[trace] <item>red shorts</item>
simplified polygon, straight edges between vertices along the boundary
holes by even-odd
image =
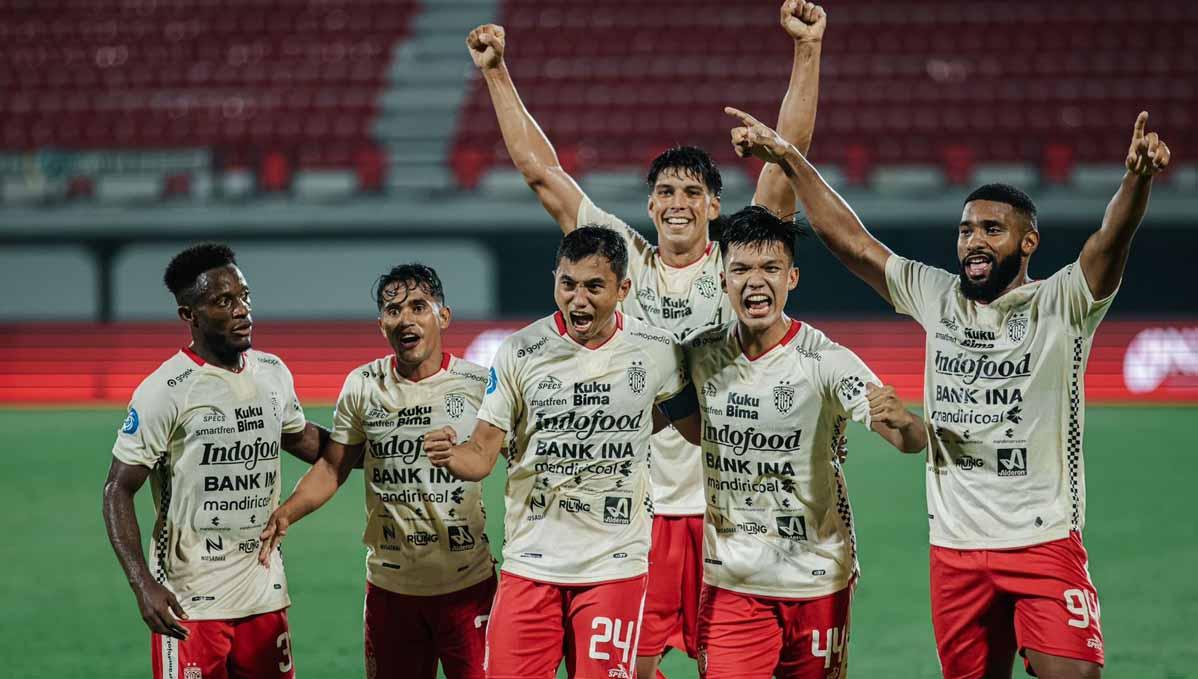
[[[364,626],[366,679],[436,679],[438,660],[447,679],[483,679],[486,627],[496,587],[496,579],[492,577],[473,586],[448,594],[433,596],[414,596],[395,593],[368,583],[366,588]]]
[[[702,548],[703,542],[703,516],[659,516],[653,518],[651,551],[649,557],[648,583],[639,649],[640,656],[659,656],[669,647],[678,648],[692,657],[697,657],[697,633],[699,601],[703,574]]]
[[[743,594],[705,584],[701,600],[698,631],[700,675],[707,679],[839,679],[847,674],[848,640],[852,585],[833,594],[810,599],[780,599]]]
[[[634,679],[638,637],[646,586],[646,576],[586,585],[564,585],[539,582],[502,572],[487,631],[486,678],[491,679],[553,679],[564,655],[569,676],[578,679]]]
[[[1073,533],[1067,538],[1016,550],[960,550],[931,546],[930,561],[932,620],[945,679],[984,677],[988,668],[1009,667],[1016,650],[1029,649],[1050,655],[1082,660],[1102,665],[1104,658],[1097,593],[1087,570],[1087,556],[1079,534]]]
[[[190,633],[186,641],[151,633],[152,670],[154,679],[291,679],[295,677],[286,609],[230,620],[179,621]]]

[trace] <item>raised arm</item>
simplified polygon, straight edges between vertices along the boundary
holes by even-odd
[[[129,584],[135,595],[142,619],[152,632],[182,640],[187,638],[188,630],[177,622],[188,617],[173,593],[155,580],[148,567],[142,549],[141,537],[134,506],[134,496],[144,484],[151,469],[141,465],[132,465],[113,459],[103,490],[102,511],[108,537]]]
[[[321,507],[331,499],[355,466],[360,466],[363,453],[363,444],[347,445],[329,439],[325,431],[325,443],[319,457],[301,479],[289,498],[271,514],[260,537],[259,563],[269,566],[269,557],[286,534],[289,526]]]
[[[871,428],[885,439],[900,452],[909,454],[918,452],[926,448],[928,441],[925,423],[919,416],[906,409],[893,386],[880,386],[873,384],[866,384],[866,395],[870,406]]]
[[[794,42],[792,69],[788,86],[780,108],[777,130],[782,137],[792,143],[804,156],[808,153],[813,135],[818,98],[820,56],[827,15],[820,6],[805,0],[785,0],[781,7],[781,25]],[[779,215],[788,215],[795,211],[795,195],[781,167],[771,163],[762,168],[753,200],[754,204],[766,207]]]
[[[545,209],[566,234],[576,229],[577,213],[584,194],[577,184],[562,168],[553,146],[521,100],[504,61],[505,33],[503,27],[493,24],[486,24],[471,31],[466,41],[472,59],[481,72],[488,89],[508,152],[514,163]]]
[[[492,471],[503,446],[505,431],[486,421],[479,419],[469,440],[457,445],[456,434],[452,428],[446,427],[425,434],[424,449],[433,466],[446,468],[454,477],[468,481],[480,481]]]
[[[1166,168],[1170,159],[1170,150],[1156,132],[1145,132],[1149,113],[1141,112],[1135,122],[1131,144],[1125,161],[1127,170],[1120,186],[1107,207],[1101,227],[1085,242],[1080,255],[1080,264],[1090,290],[1095,299],[1104,299],[1115,292],[1123,275],[1132,240],[1140,224],[1148,206],[1153,176]]]
[[[732,130],[732,140],[737,153],[742,157],[752,155],[780,167],[805,210],[816,233],[838,259],[851,271],[868,284],[890,304],[891,300],[885,274],[886,263],[892,252],[866,230],[853,210],[824,180],[798,149],[769,128],[748,114],[733,108],[725,108],[726,112],[740,119],[742,124]]]

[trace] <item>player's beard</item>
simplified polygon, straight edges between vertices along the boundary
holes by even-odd
[[[1017,251],[1006,257],[1000,258],[993,264],[990,274],[986,279],[978,283],[971,281],[966,272],[964,261],[961,262],[959,275],[961,292],[968,299],[979,302],[989,303],[999,296],[1010,284],[1019,273],[1022,261],[1021,253]]]
[[[205,332],[205,341],[209,350],[224,362],[233,365],[238,364],[242,353],[252,348],[252,338],[247,338],[242,342],[232,338],[223,333]]]

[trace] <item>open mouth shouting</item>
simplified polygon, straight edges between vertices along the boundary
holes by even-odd
[[[978,281],[989,277],[993,269],[995,261],[994,256],[984,253],[975,253],[966,257],[963,261],[963,266],[966,276],[971,280]]]
[[[594,320],[594,315],[588,312],[571,310],[568,315],[568,319],[571,326],[577,336],[587,336],[593,328]]]
[[[773,299],[768,295],[764,293],[752,293],[742,298],[743,305],[750,317],[757,318],[764,318],[768,316],[773,306]]]
[[[396,337],[397,343],[397,348],[402,352],[410,352],[418,348],[422,339],[420,335],[416,333],[408,331],[404,331],[399,333]]]

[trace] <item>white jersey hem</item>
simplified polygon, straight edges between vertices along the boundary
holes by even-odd
[[[983,541],[955,540],[934,537],[930,537],[930,545],[938,547],[962,550],[1003,550],[1025,548],[1067,538],[1074,530],[1067,528],[1063,528],[1054,531],[1004,540],[987,540]]]
[[[597,576],[579,577],[572,577],[555,574],[541,573],[517,567],[513,568],[506,564],[501,569],[501,573],[509,573],[515,576],[552,585],[595,585],[632,579],[647,575],[648,571],[648,565],[646,561],[642,570],[634,573],[614,573]]]
[[[448,595],[468,589],[496,576],[493,565],[490,570],[478,573],[482,577],[464,579],[462,585],[452,585],[442,588],[415,589],[411,588],[398,588],[376,581],[369,571],[366,576],[367,582],[375,587],[397,595],[408,596],[431,597]]]
[[[234,620],[282,610],[290,607],[291,603],[289,596],[281,603],[264,604],[260,606],[246,609],[214,610],[192,611],[184,609],[188,616],[187,620],[194,621],[227,620]]]
[[[703,583],[710,586],[744,595],[793,600],[807,600],[825,597],[835,594],[849,587],[852,580],[851,574],[843,579],[840,584],[808,590],[785,589],[781,590],[772,590],[734,585],[719,582],[705,574]]]

